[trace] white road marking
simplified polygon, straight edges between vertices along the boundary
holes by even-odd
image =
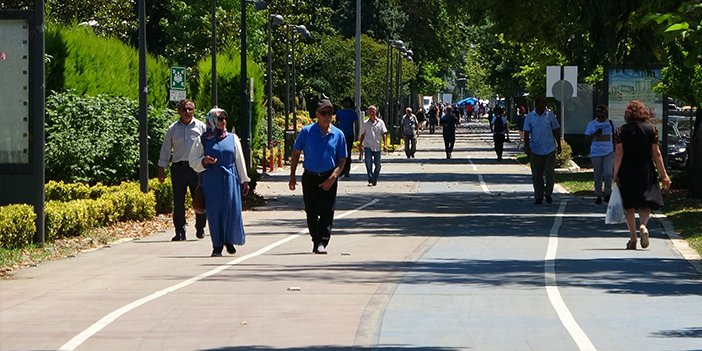
[[[486,194],[490,194],[490,191],[486,184],[482,175],[483,174],[478,174],[478,178],[480,182],[481,187]],[[473,169],[477,171],[478,169],[477,167],[470,158],[469,156],[468,159],[473,168]]]
[[[305,229],[284,239],[280,240],[252,253],[238,258],[204,273],[159,291],[135,301],[116,310],[107,315],[73,338],[61,347],[58,351],[73,351],[86,340],[107,326],[115,320],[126,313],[146,303],[172,292],[208,277],[217,274],[230,267],[237,264],[260,255],[274,248],[308,233],[308,229]],[[335,217],[338,219],[348,216],[375,204],[380,200],[375,199],[368,203],[355,209]]]
[[[567,306],[563,300],[557,285],[557,279],[555,269],[555,263],[558,244],[558,231],[562,223],[563,215],[568,201],[567,199],[562,201],[550,232],[548,247],[545,258],[544,271],[547,294],[551,303],[558,315],[562,323],[578,346],[579,350],[584,351],[596,351],[596,349],[588,337],[575,320]]]

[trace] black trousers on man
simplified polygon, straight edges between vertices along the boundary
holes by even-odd
[[[333,170],[323,173],[316,173],[305,171],[302,176],[303,198],[305,205],[306,216],[309,232],[315,247],[321,244],[327,246],[330,239],[335,208],[335,200],[337,193],[338,181],[335,182],[330,189],[325,191],[319,185],[328,179]]]
[[[173,201],[174,205],[173,219],[176,235],[185,241],[186,224],[185,213],[185,201],[186,193],[189,187],[191,196],[194,194],[198,183],[198,173],[193,170],[186,161],[172,163],[171,168],[171,177],[173,192]],[[203,233],[206,222],[206,214],[196,214],[196,221],[195,226],[197,233]]]
[[[495,149],[498,160],[502,160],[503,159],[502,154],[503,156],[504,143],[506,138],[505,134],[495,134],[493,135],[494,145],[494,149]]]
[[[352,153],[351,153],[353,146],[354,140],[354,136],[345,136],[346,143],[347,147],[347,157],[346,161],[342,174],[346,175],[350,175],[351,162],[352,156],[351,158]]]

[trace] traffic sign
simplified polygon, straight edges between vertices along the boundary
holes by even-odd
[[[186,91],[186,67],[171,67],[170,76],[170,90],[181,90]]]

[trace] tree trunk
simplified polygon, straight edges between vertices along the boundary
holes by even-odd
[[[691,145],[691,149],[689,153],[690,159],[689,158],[690,166],[690,183],[688,186],[689,191],[688,193],[690,198],[702,198],[702,187],[698,184],[694,184],[702,175],[702,132],[699,131],[702,127],[702,110],[698,107],[696,114],[696,119],[694,127]]]

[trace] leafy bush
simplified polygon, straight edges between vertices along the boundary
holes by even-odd
[[[109,188],[99,183],[92,187],[84,183],[65,183],[62,181],[57,182],[55,181],[49,181],[45,186],[45,201],[61,201],[65,202],[78,199],[96,199],[98,198],[108,191]]]
[[[557,153],[556,158],[556,163],[555,168],[568,168],[572,159],[572,148],[565,140],[561,140],[561,153]]]
[[[90,184],[100,183],[114,185],[124,181],[138,179],[140,158],[139,144],[138,102],[126,98],[103,95],[93,97],[81,96],[71,93],[56,93],[47,98],[46,111],[46,179],[71,183],[83,182]],[[151,177],[156,176],[158,168],[158,159],[163,136],[171,123],[179,118],[174,110],[165,108],[160,110],[149,109],[148,124],[149,172]]]
[[[14,204],[0,207],[0,247],[10,249],[24,246],[30,244],[36,229],[35,223],[36,217],[32,206],[24,204]]]
[[[52,58],[46,65],[46,91],[68,92],[73,91],[80,95],[84,94],[94,96],[101,94],[109,94],[134,99],[139,99],[139,63],[138,50],[123,43],[119,39],[112,37],[99,37],[83,26],[68,28],[48,22],[46,29],[46,54]],[[150,106],[161,107],[167,106],[169,97],[170,66],[162,59],[147,55],[148,102]]]

